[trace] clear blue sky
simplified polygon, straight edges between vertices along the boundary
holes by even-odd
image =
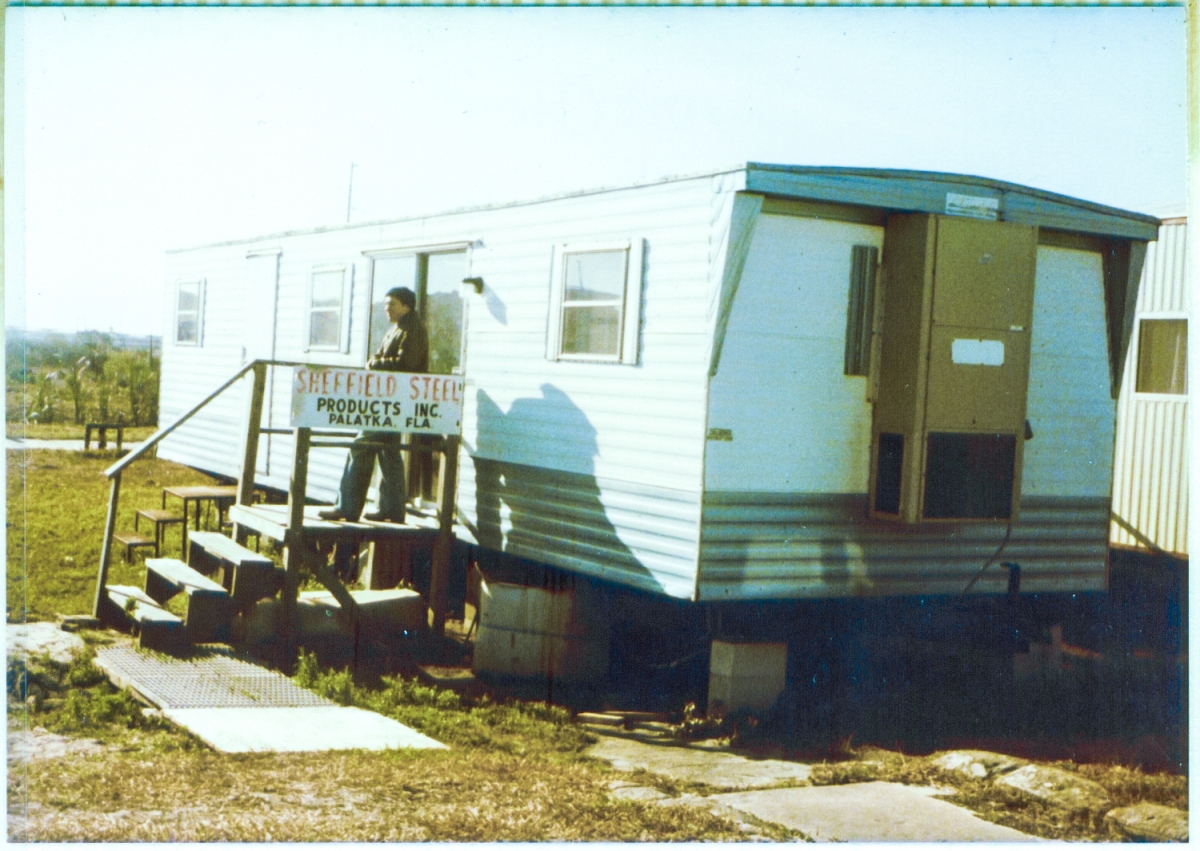
[[[755,162],[907,168],[980,174],[1152,214],[1183,211],[1186,189],[1184,9],[141,9],[9,9],[6,86],[6,325],[160,334],[164,255],[171,248],[345,221],[350,163],[356,163],[352,220],[362,221],[636,181]]]

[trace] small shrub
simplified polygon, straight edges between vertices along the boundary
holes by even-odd
[[[141,712],[141,706],[127,689],[117,692],[110,687],[91,690],[70,690],[61,707],[50,714],[45,726],[53,732],[66,733],[101,732],[110,725],[129,727],[142,726],[145,720]]]
[[[75,688],[89,688],[105,682],[107,678],[105,673],[95,665],[92,656],[81,654],[74,658],[67,670],[64,680],[67,686]]]

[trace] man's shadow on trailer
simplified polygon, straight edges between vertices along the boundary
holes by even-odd
[[[474,453],[477,540],[482,548],[555,565],[591,576],[614,579],[621,574],[627,582],[647,590],[662,590],[650,571],[621,539],[609,516],[595,472],[595,459],[599,453],[596,431],[585,414],[563,391],[548,383],[541,385],[541,397],[516,399],[506,415],[484,390],[477,391],[477,435]]]

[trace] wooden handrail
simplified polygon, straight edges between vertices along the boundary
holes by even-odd
[[[266,360],[254,360],[244,366],[236,373],[189,410],[169,425],[154,432],[137,450],[133,451],[105,470],[105,475],[111,478],[142,456],[168,435],[193,416],[215,398],[252,370],[258,364],[273,366],[323,366],[298,362]]]
[[[100,618],[102,603],[112,551],[112,543],[115,530],[120,489],[120,474],[128,466],[143,456],[169,434],[175,430],[223,392],[261,364],[265,366],[321,366],[297,362],[279,361],[259,359],[249,362],[197,404],[169,425],[158,430],[139,447],[105,470],[105,474],[112,482],[97,580],[97,588],[94,600],[93,615]]]

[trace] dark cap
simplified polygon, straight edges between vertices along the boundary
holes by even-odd
[[[415,293],[410,289],[406,287],[396,287],[386,291],[386,297],[393,298],[410,309],[415,309],[416,299]]]

